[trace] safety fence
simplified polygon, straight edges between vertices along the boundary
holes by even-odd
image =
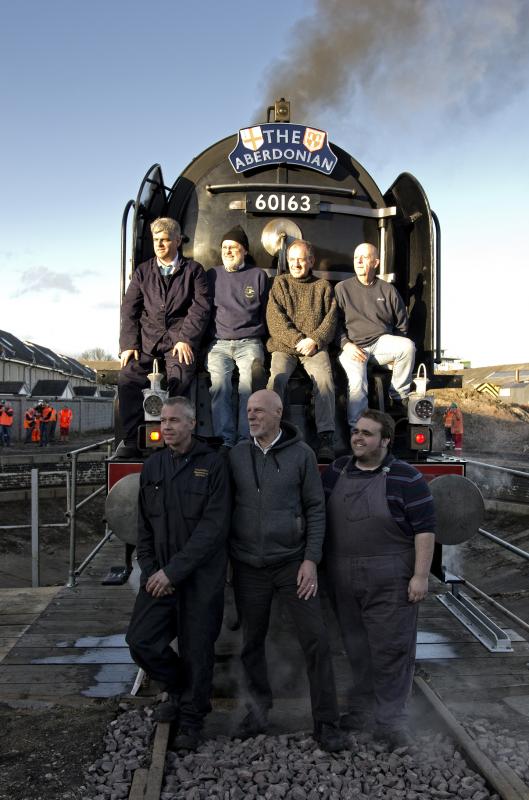
[[[39,528],[69,528],[69,566],[67,587],[74,587],[77,579],[104,544],[108,541],[112,534],[105,524],[105,534],[81,563],[76,567],[77,531],[77,516],[80,509],[99,495],[106,491],[106,482],[81,500],[77,501],[78,486],[79,458],[80,454],[106,447],[107,460],[111,458],[114,441],[112,437],[66,453],[71,468],[55,470],[32,468],[30,472],[31,498],[31,523],[11,525],[0,525],[0,530],[31,529],[31,587],[40,587],[40,551]],[[51,477],[64,480],[66,491],[66,508],[64,514],[66,521],[41,523],[39,516],[39,488],[44,480]],[[1,474],[8,478],[14,475],[20,478],[20,472]]]

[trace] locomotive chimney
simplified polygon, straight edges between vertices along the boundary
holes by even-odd
[[[280,98],[280,100],[276,101],[273,106],[268,107],[267,112],[267,118],[270,122],[270,112],[273,112],[275,122],[290,122],[290,102],[285,100],[285,98]]]

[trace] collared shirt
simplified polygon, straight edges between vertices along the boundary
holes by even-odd
[[[169,265],[165,265],[157,258],[157,264],[163,277],[167,277],[173,274],[180,261],[180,257],[177,253],[177,255],[172,261]]]
[[[264,447],[262,447],[256,438],[253,439],[255,445],[265,454],[278,442],[281,437],[282,433],[281,429],[278,434],[274,440],[268,445]]]

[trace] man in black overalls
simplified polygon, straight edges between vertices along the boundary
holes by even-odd
[[[325,542],[326,565],[331,593],[353,675],[348,712],[342,719],[342,727],[352,729],[365,727],[374,718],[374,736],[394,748],[411,742],[406,727],[406,706],[413,680],[418,604],[428,593],[428,577],[433,553],[435,522],[433,500],[424,478],[414,467],[393,457],[389,452],[394,432],[393,420],[383,412],[367,410],[358,421],[351,434],[352,457],[339,458],[324,472],[323,479],[327,500],[327,530]]]

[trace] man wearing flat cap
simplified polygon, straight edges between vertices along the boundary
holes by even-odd
[[[206,365],[211,381],[210,393],[213,429],[215,436],[221,438],[224,448],[229,449],[239,441],[249,437],[246,409],[248,399],[252,392],[252,375],[258,370],[262,371],[264,360],[263,338],[266,334],[265,316],[268,293],[268,279],[266,273],[257,266],[245,261],[249,248],[247,236],[241,226],[235,226],[224,235],[221,242],[222,265],[209,269],[207,274],[212,302],[211,331],[213,340],[208,349]],[[232,406],[232,375],[236,365],[239,374],[238,391],[238,413]]]

